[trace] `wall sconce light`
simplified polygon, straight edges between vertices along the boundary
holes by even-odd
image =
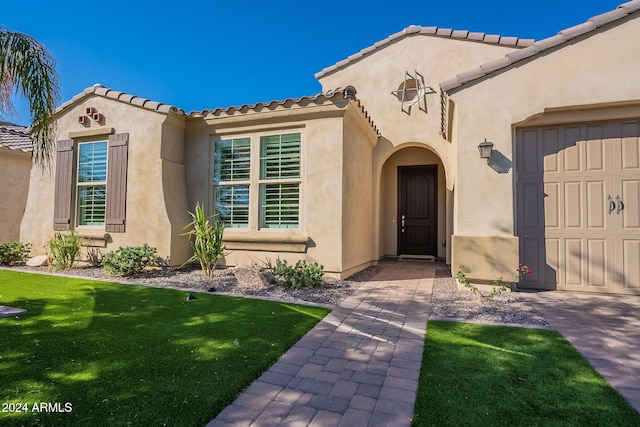
[[[478,147],[480,153],[480,157],[484,159],[487,159],[487,162],[489,162],[494,144],[492,142],[488,142],[485,137],[484,142],[480,143]]]

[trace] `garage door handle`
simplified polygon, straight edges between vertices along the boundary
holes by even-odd
[[[620,214],[624,209],[624,204],[622,200],[618,194],[616,197],[618,204],[617,214]]]
[[[608,214],[612,214],[612,213],[615,209],[615,203],[610,194],[608,197],[609,205],[609,207]]]

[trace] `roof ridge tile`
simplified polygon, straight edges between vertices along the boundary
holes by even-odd
[[[629,1],[627,2],[622,4],[617,7],[624,9],[627,13],[628,14],[630,14],[636,11],[640,10],[640,2],[636,1]]]
[[[473,80],[483,77],[500,69],[513,64],[519,61],[533,57],[543,52],[556,47],[578,37],[596,30],[601,27],[626,17],[636,12],[640,11],[640,0],[632,0],[619,6],[615,9],[595,16],[582,23],[566,29],[562,30],[557,34],[533,43],[521,50],[508,53],[502,60],[503,66],[499,68],[500,60],[496,60],[485,64],[481,64],[478,68],[460,74],[453,78],[440,83],[441,90],[445,92],[459,87]]]
[[[260,102],[252,104],[245,104],[238,106],[231,106],[224,108],[207,109],[200,111],[193,111],[187,114],[187,117],[199,117],[211,114],[215,116],[219,116],[223,114],[232,115],[237,112],[245,114],[252,110],[256,112],[266,109],[273,111],[279,107],[290,108],[296,104],[303,107],[313,103],[320,104],[330,100],[337,96],[341,96],[354,102],[360,110],[371,127],[377,135],[380,135],[379,130],[366,110],[359,99],[356,97],[357,91],[353,86],[349,85],[324,92],[318,93],[314,95],[297,98],[287,98],[283,100],[273,100],[267,103]]]
[[[183,116],[187,114],[182,109],[156,101],[108,88],[98,83],[86,88],[82,92],[75,95],[69,100],[63,103],[56,109],[55,114],[57,114],[71,105],[90,95],[95,95],[116,100],[124,103],[128,103],[134,105],[153,111],[167,114],[173,112]]]
[[[458,40],[468,40],[468,41],[501,45],[519,48],[528,47],[535,42],[531,39],[521,39],[517,37],[503,37],[499,35],[490,35],[480,32],[471,32],[467,30],[454,30],[450,28],[442,28],[435,26],[426,26],[410,25],[399,32],[392,34],[386,38],[375,43],[344,59],[339,61],[315,74],[315,78],[320,78],[362,58],[372,52],[378,49],[388,45],[401,38],[421,35],[450,38]]]

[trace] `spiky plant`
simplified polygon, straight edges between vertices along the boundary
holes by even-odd
[[[202,270],[207,277],[211,277],[220,259],[224,256],[225,248],[222,238],[223,238],[224,224],[219,221],[210,222],[210,218],[215,218],[215,216],[207,217],[202,206],[198,202],[195,209],[195,213],[189,212],[192,218],[192,222],[186,226],[190,230],[183,234],[189,236],[191,246],[194,254],[185,264],[196,261],[200,263]]]

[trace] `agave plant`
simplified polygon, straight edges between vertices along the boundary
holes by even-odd
[[[224,224],[218,221],[209,222],[214,219],[216,215],[207,217],[200,203],[198,202],[195,209],[195,213],[189,212],[192,218],[192,222],[185,227],[191,229],[183,235],[189,236],[191,246],[194,254],[185,264],[191,262],[198,261],[204,273],[207,277],[211,277],[220,259],[224,256],[225,248],[222,238],[223,238]]]

